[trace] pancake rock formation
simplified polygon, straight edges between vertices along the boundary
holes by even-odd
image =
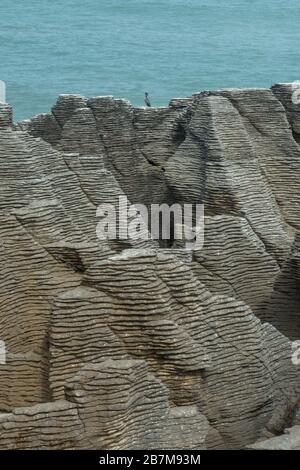
[[[50,112],[13,124],[11,106],[0,104],[0,347],[0,449],[194,449],[299,448],[300,397],[300,108],[292,101],[293,87],[289,84],[278,84],[269,89],[231,89],[199,93],[185,99],[173,99],[166,108],[134,108],[128,101],[107,96],[88,99],[78,95],[61,95]],[[125,197],[134,208],[143,203],[151,212],[152,204],[204,204],[204,245],[189,251],[176,240],[175,227],[171,222],[169,239],[154,239],[145,221],[139,217],[142,232],[149,237],[99,239],[96,230],[99,219],[97,208],[104,203],[116,208],[120,197]]]

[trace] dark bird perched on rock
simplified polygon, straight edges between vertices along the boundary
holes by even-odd
[[[145,93],[145,97],[144,101],[146,106],[149,107],[151,107],[151,105],[148,95],[149,95],[146,91]]]

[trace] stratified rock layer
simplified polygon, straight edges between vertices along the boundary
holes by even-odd
[[[246,446],[281,446],[276,436],[299,422],[300,384],[298,342],[300,336],[299,265],[300,183],[299,111],[292,99],[293,87],[287,83],[267,89],[227,90],[199,93],[189,98],[172,100],[167,108],[135,109],[129,102],[111,97],[84,98],[78,95],[61,95],[51,112],[13,125],[10,106],[0,106],[0,247],[1,267],[0,290],[0,339],[6,347],[6,356],[0,365],[0,449],[163,449],[242,448]],[[123,211],[131,204],[145,204],[151,210],[151,204],[178,204],[205,203],[205,234],[203,247],[188,252],[176,239],[175,227],[170,222],[170,239],[153,241],[146,222],[137,215],[144,239],[98,239],[96,231],[99,220],[98,205],[107,203],[117,210],[120,197],[128,198]]]

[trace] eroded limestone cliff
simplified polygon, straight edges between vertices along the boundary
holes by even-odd
[[[295,342],[300,339],[300,110],[292,101],[292,85],[283,84],[267,89],[226,90],[200,93],[189,98],[172,100],[168,108],[135,109],[128,101],[106,97],[86,98],[75,95],[61,95],[50,112],[13,125],[10,106],[0,104],[0,339],[6,343],[6,360],[0,367],[0,448],[99,449],[221,449],[242,448],[281,434],[287,428],[300,423],[300,366],[295,358]],[[120,195],[126,195],[132,204],[205,203],[205,240],[203,248],[189,253],[179,248],[173,240],[165,241],[131,239],[98,241],[96,208],[103,203],[117,204]]]

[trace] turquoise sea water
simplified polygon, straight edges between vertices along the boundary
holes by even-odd
[[[14,107],[15,119],[27,118],[40,112],[47,112],[60,93],[78,93],[90,96],[111,94],[115,96],[127,98],[137,106],[143,105],[143,91],[149,91],[153,105],[166,105],[171,97],[186,96],[201,90],[228,87],[269,86],[275,82],[300,80],[300,15],[299,0],[107,0],[0,0],[0,79],[7,81],[7,99]]]

